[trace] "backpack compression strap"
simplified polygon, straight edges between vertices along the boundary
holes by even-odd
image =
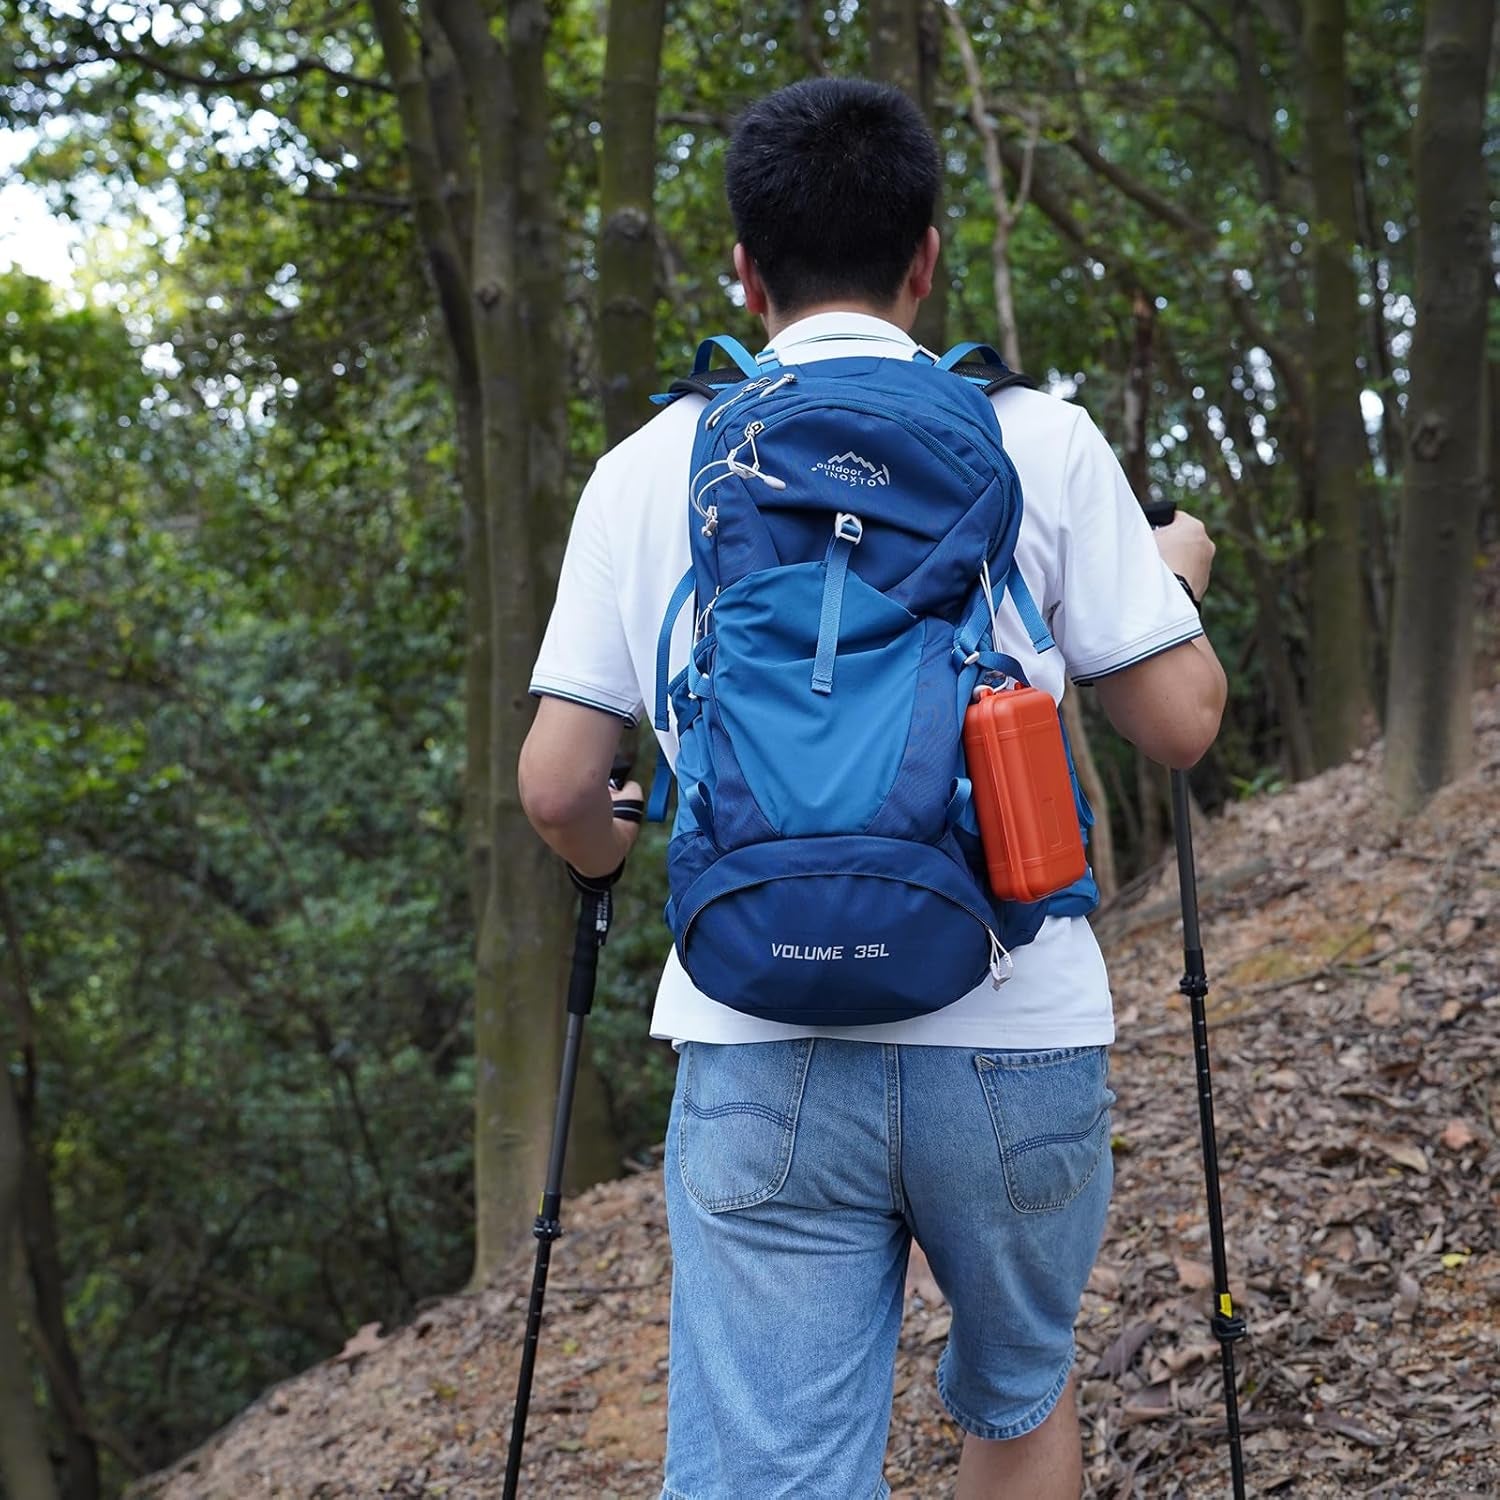
[[[670,727],[668,709],[670,686],[668,679],[672,633],[682,610],[694,593],[695,571],[690,566],[674,590],[666,610],[659,633],[656,658],[657,684],[652,725],[658,730],[667,731]],[[656,763],[645,816],[647,821],[656,822],[664,821],[673,778],[673,774],[664,750],[658,742]]]

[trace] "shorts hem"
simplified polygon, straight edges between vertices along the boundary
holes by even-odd
[[[1038,1428],[1050,1416],[1066,1387],[1075,1362],[1075,1352],[1071,1351],[1053,1385],[1043,1398],[1013,1422],[1000,1426],[982,1422],[958,1406],[949,1393],[941,1366],[937,1374],[937,1384],[940,1400],[956,1424],[967,1433],[984,1440],[1007,1441],[1025,1436]]]
[[[888,1500],[892,1493],[889,1485],[882,1477],[876,1489],[871,1496],[869,1500]],[[694,1498],[665,1486],[661,1492],[659,1500],[692,1500]]]

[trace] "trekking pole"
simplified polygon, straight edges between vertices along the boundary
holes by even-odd
[[[581,895],[567,998],[567,1026],[547,1174],[533,1230],[537,1246],[503,1492],[504,1500],[515,1500],[516,1496],[552,1246],[561,1235],[560,1212],[566,1146],[582,1044],[584,1020],[592,1009],[599,951],[607,939],[612,917],[612,877],[602,881],[580,876],[570,868],[569,873]],[[641,822],[644,804],[637,799],[616,800],[613,815],[626,821]],[[629,776],[630,760],[621,758],[612,769],[611,786],[617,790]]]
[[[1174,769],[1171,774],[1171,793],[1183,923],[1184,973],[1178,988],[1190,1001],[1215,1297],[1211,1328],[1220,1348],[1234,1500],[1244,1500],[1246,1492],[1237,1400],[1234,1344],[1248,1334],[1245,1320],[1234,1312],[1229,1288],[1214,1116],[1205,1003],[1208,987],[1199,927],[1195,869],[1192,847],[1187,772]]]
[[[1235,1390],[1235,1345],[1249,1332],[1229,1293],[1229,1260],[1224,1252],[1224,1211],[1218,1176],[1218,1140],[1214,1130],[1214,1084],[1209,1073],[1209,1025],[1203,1004],[1209,992],[1208,972],[1203,967],[1203,940],[1199,933],[1199,885],[1193,865],[1193,828],[1188,811],[1188,771],[1172,771],[1172,825],[1178,847],[1178,884],[1182,894],[1182,990],[1193,1012],[1193,1053],[1199,1076],[1199,1129],[1203,1137],[1203,1180],[1209,1199],[1209,1245],[1214,1255],[1214,1317],[1210,1320],[1224,1369],[1224,1418],[1229,1429],[1229,1463],[1237,1500],[1245,1500],[1245,1456],[1239,1441],[1239,1398]]]
[[[1205,1004],[1209,988],[1202,950],[1191,834],[1188,772],[1174,769],[1171,773],[1171,799],[1183,926],[1184,972],[1178,988],[1189,1000],[1194,1044],[1200,1127],[1213,1269],[1215,1306],[1210,1325],[1220,1349],[1234,1500],[1243,1500],[1246,1494],[1233,1345],[1248,1334],[1245,1320],[1234,1313],[1228,1280]],[[1142,506],[1152,528],[1169,524],[1176,516],[1175,502],[1165,501]]]

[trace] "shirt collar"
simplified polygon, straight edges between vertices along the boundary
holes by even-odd
[[[853,311],[836,310],[809,315],[784,327],[767,345],[778,357],[800,350],[802,346],[823,341],[853,341],[892,345],[908,353],[917,347],[909,335],[897,326],[878,317]]]

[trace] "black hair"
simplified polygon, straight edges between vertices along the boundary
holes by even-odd
[[[941,169],[937,145],[917,106],[895,87],[861,80],[822,78],[792,84],[751,105],[736,123],[726,161],[726,189],[738,239],[756,264],[771,300],[782,315],[817,303],[849,298],[881,305],[894,300],[933,217]]]

